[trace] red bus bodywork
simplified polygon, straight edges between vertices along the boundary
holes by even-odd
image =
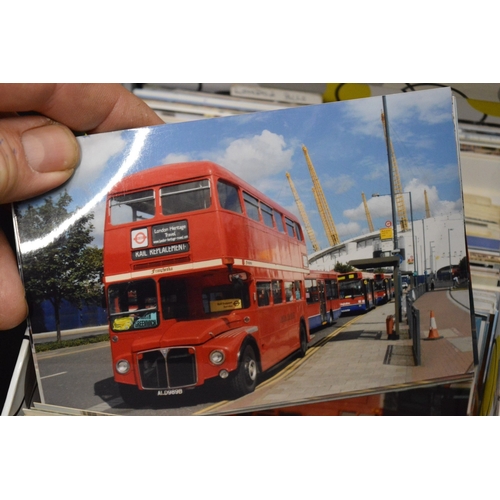
[[[306,296],[307,306],[307,314],[310,330],[332,324],[340,317],[341,313],[340,298],[338,286],[338,273],[334,272],[324,272],[314,271],[305,277]]]
[[[338,279],[341,302],[341,307],[342,313],[365,312],[375,307],[375,294],[374,289],[373,274],[360,271],[352,271],[354,272],[343,273],[339,274]]]
[[[254,390],[258,371],[264,371],[298,350],[304,354],[310,339],[306,313],[304,277],[308,270],[306,247],[302,230],[295,217],[229,171],[211,162],[203,161],[162,166],[128,176],[116,185],[108,195],[104,239],[104,280],[107,300],[114,376],[124,399],[138,397],[137,389],[164,395],[178,394],[216,378],[227,379],[236,393],[243,394]]]

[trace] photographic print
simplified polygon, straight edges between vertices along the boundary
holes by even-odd
[[[18,252],[30,308],[30,328],[44,403],[118,415],[191,415],[234,414],[308,403],[370,396],[417,386],[472,381],[475,361],[461,184],[453,100],[450,88],[437,89],[174,124],[79,137],[83,160],[69,183],[43,197],[17,204]]]

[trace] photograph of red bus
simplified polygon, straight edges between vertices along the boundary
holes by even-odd
[[[373,274],[360,271],[353,271],[346,273],[342,273],[338,275],[338,279],[341,309],[342,313],[366,312],[375,307],[375,296]]]
[[[329,272],[312,272],[305,277],[305,282],[307,309],[307,314],[310,330],[332,324],[340,317],[341,311],[340,300],[337,277],[339,273]]]
[[[117,184],[108,195],[104,233],[104,279],[109,318],[109,328],[114,377],[126,402],[133,402],[146,393],[161,396],[180,394],[188,389],[200,386],[212,378],[228,385],[236,396],[252,392],[256,387],[258,375],[296,351],[304,356],[310,339],[304,280],[309,271],[304,236],[296,217],[232,173],[212,162],[198,161],[156,167],[127,177]]]

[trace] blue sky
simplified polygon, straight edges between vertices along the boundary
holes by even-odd
[[[371,198],[373,193],[386,194],[390,192],[388,160],[381,115],[383,105],[381,96],[364,99],[223,118],[211,119],[81,137],[82,162],[74,176],[65,187],[73,198],[75,208],[95,211],[95,244],[102,244],[103,204],[106,187],[125,175],[147,168],[168,163],[205,159],[211,160],[233,171],[292,212],[299,215],[285,173],[289,171],[322,249],[329,245],[312,195],[312,183],[301,145],[306,146],[321,183],[341,241],[369,232],[361,195],[365,193],[375,228],[381,228],[391,217],[390,197]],[[424,193],[426,189],[432,215],[462,213],[462,207],[451,93],[448,88],[387,96],[387,118],[404,191],[411,191],[414,220],[425,216]],[[406,196],[407,212],[409,217],[408,195]]]

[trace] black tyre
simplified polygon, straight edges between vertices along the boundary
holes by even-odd
[[[304,357],[306,354],[308,347],[307,336],[307,332],[304,323],[301,323],[300,326],[299,334],[300,344],[299,353],[299,357]]]
[[[238,367],[231,380],[231,387],[234,394],[239,397],[254,391],[257,384],[257,380],[259,371],[258,363],[254,348],[250,345],[246,345],[241,354]]]

